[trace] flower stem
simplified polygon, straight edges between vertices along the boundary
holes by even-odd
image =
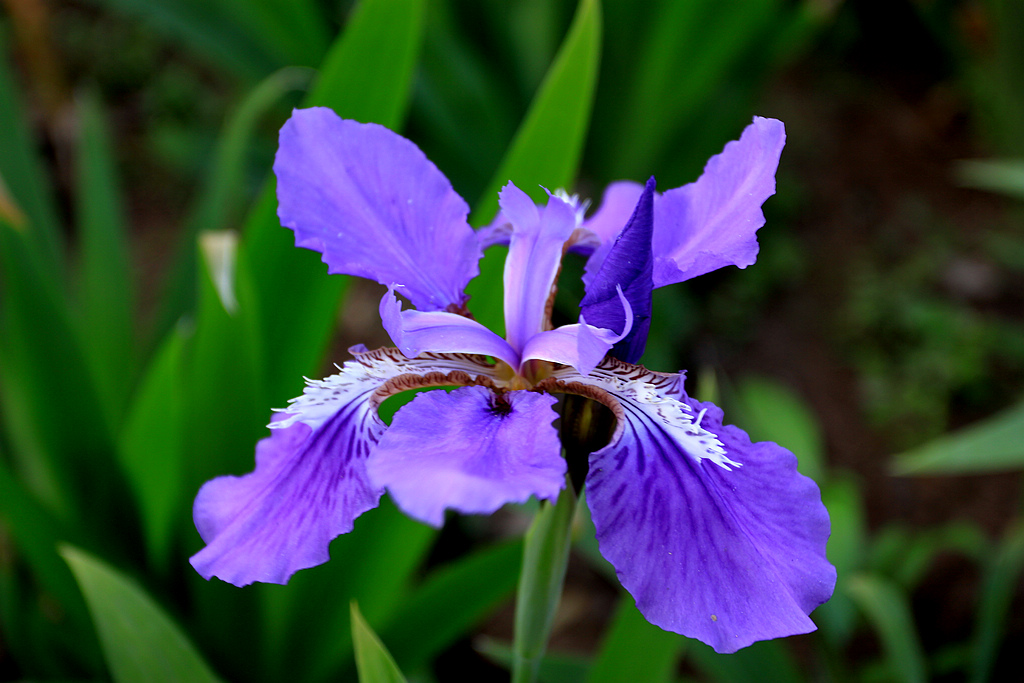
[[[565,487],[555,504],[544,503],[525,536],[523,560],[517,595],[513,653],[513,668],[512,683],[533,683],[536,679],[540,663],[546,649],[555,612],[561,596],[571,542],[571,527],[578,499],[571,484]]]

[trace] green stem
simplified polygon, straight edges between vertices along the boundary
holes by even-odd
[[[568,484],[554,505],[544,502],[525,537],[523,560],[516,602],[512,683],[532,683],[536,680],[540,662],[545,652],[555,612],[561,595],[571,542],[571,528],[577,501],[572,485]]]

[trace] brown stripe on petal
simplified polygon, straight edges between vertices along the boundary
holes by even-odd
[[[452,386],[482,386],[494,388],[494,382],[489,378],[482,375],[473,376],[461,370],[454,370],[447,373],[432,371],[424,374],[406,373],[389,379],[374,392],[370,400],[372,405],[377,406],[391,396],[407,391],[419,389]]]
[[[552,378],[548,378],[536,384],[532,390],[550,393],[561,393],[577,395],[593,400],[606,406],[611,410],[619,425],[621,425],[625,417],[624,411],[619,401],[610,393],[596,386],[574,381],[565,381]]]

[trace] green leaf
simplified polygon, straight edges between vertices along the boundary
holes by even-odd
[[[177,42],[185,48],[199,53],[242,76],[253,79],[259,78],[277,68],[288,65],[277,56],[235,16],[226,12],[223,3],[200,0],[92,0],[93,3],[113,12],[136,17]]]
[[[686,639],[677,634],[665,631],[649,623],[637,609],[632,598],[623,591],[607,633],[594,660],[586,683],[620,683],[626,681],[640,681],[655,683],[673,681],[677,663],[686,643]]]
[[[261,310],[265,312],[262,333],[266,355],[265,370],[269,397],[278,403],[299,392],[303,375],[315,375],[334,326],[335,316],[347,278],[328,275],[317,253],[295,248],[293,232],[281,227],[276,214],[276,200],[272,181],[248,219],[243,247],[254,273],[260,273],[256,285]],[[343,34],[330,49],[318,79],[304,106],[328,106],[343,117],[376,122],[394,129],[399,128],[409,101],[412,78],[421,40],[424,20],[424,0],[364,0],[356,9]]]
[[[836,567],[839,586],[830,600],[815,610],[814,619],[820,625],[822,633],[834,647],[840,647],[847,642],[852,635],[856,624],[856,608],[842,587],[846,580],[863,566],[866,542],[866,520],[861,492],[856,483],[850,478],[834,478],[822,487],[822,501],[829,513],[831,524],[831,534],[827,547],[827,558]]]
[[[425,579],[401,604],[388,620],[382,631],[397,660],[402,662],[407,670],[416,669],[472,628],[515,589],[519,573],[519,561],[522,556],[522,543],[517,540],[477,552],[433,571]]]
[[[76,214],[81,248],[79,309],[84,350],[109,424],[114,428],[122,418],[136,369],[134,334],[134,289],[130,268],[123,199],[115,166],[114,151],[101,103],[95,93],[88,91],[77,101],[78,129],[76,168]]]
[[[525,536],[522,566],[516,600],[513,651],[513,683],[525,683],[536,680],[538,669],[546,649],[556,610],[560,601],[571,542],[571,527],[577,503],[573,487],[568,482],[555,504],[544,502]]]
[[[741,382],[737,390],[737,399],[741,407],[742,425],[749,433],[752,441],[773,441],[792,451],[798,458],[800,473],[820,482],[824,479],[824,448],[822,435],[815,418],[806,404],[793,392],[778,382],[765,378],[748,378]]]
[[[33,497],[16,479],[5,463],[0,458],[0,520],[4,529],[9,532],[19,553],[27,563],[38,586],[55,601],[66,620],[61,625],[62,629],[77,635],[75,639],[86,659],[96,654],[85,604],[68,568],[56,552],[56,544],[72,535],[69,530]]]
[[[288,67],[272,73],[249,92],[227,119],[220,135],[208,175],[182,232],[176,257],[167,279],[166,292],[156,332],[161,338],[178,322],[181,316],[194,309],[197,272],[196,253],[196,239],[201,232],[232,229],[239,220],[246,199],[244,175],[252,141],[260,120],[291,91],[307,89],[315,73],[311,68]]]
[[[90,373],[79,373],[71,382],[67,368],[87,367],[77,331],[71,323],[67,303],[55,279],[45,266],[41,255],[28,244],[31,227],[19,231],[0,217],[0,290],[4,295],[0,305],[0,383],[4,408],[0,415],[13,446],[11,450],[18,475],[39,499],[59,515],[70,515],[72,510],[87,509],[93,512],[98,507],[79,508],[79,496],[90,494],[101,498],[102,484],[109,479],[103,468],[112,450],[107,425]],[[91,453],[89,458],[80,457],[82,453]]]
[[[356,602],[354,599],[350,604],[353,644],[360,683],[402,683],[406,680],[386,648],[360,613]]]
[[[0,140],[4,141],[3,152],[0,156],[0,219],[4,219],[14,228],[23,231],[29,247],[56,283],[62,284],[64,275],[64,246],[53,191],[43,163],[36,149],[37,135],[26,123],[25,111],[7,64],[6,33],[0,36],[0,130]]]
[[[601,36],[601,14],[599,0],[580,0],[572,25],[491,183],[474,209],[471,220],[476,226],[488,222],[497,212],[498,190],[510,181],[537,201],[543,201],[546,196],[541,186],[553,190],[570,187],[577,170],[589,122],[599,63]],[[506,249],[492,247],[480,262],[480,275],[471,282],[467,290],[471,296],[474,314],[481,323],[500,333],[504,330],[501,280]]]
[[[705,644],[694,641],[687,651],[687,661],[704,674],[706,679],[721,683],[747,683],[752,680],[761,683],[800,683],[805,680],[783,640],[771,640],[757,642],[748,647],[731,654],[718,654]]]
[[[1007,533],[994,558],[983,574],[974,642],[974,649],[970,680],[974,683],[983,683],[989,680],[1006,632],[1006,623],[1021,575],[1024,571],[1024,522],[1018,520]]]
[[[927,668],[925,656],[919,639],[907,595],[903,589],[893,582],[875,575],[859,574],[849,579],[845,586],[846,591],[870,622],[881,642],[886,655],[890,678],[908,683],[924,683],[927,679]]]
[[[70,545],[62,545],[60,551],[75,575],[89,606],[112,677],[116,683],[178,683],[182,681],[193,683],[215,683],[219,680],[180,630],[153,599],[133,581],[100,560]]]
[[[185,334],[180,327],[172,332],[152,360],[133,402],[119,439],[118,456],[137,500],[151,568],[159,572],[167,572],[173,532],[178,526],[176,516],[182,512],[183,456],[182,413]]]
[[[898,475],[982,473],[1013,470],[1024,468],[1024,402],[1013,407],[993,417],[951,434],[943,436],[920,447],[896,456],[892,465],[893,472]]]
[[[185,377],[185,423],[187,466],[186,487],[191,489],[216,476],[252,470],[254,445],[265,433],[264,425],[269,421],[270,406],[263,391],[258,316],[252,290],[252,277],[237,247],[237,235],[229,231],[203,233],[200,237],[201,267],[199,290],[199,307]]]

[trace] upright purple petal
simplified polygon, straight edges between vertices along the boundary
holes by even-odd
[[[778,120],[756,117],[738,140],[727,143],[722,153],[709,159],[701,177],[695,182],[666,192],[656,204],[654,242],[655,261],[653,278],[655,288],[683,281],[728,265],[744,268],[755,261],[758,250],[755,232],[766,222],[760,206],[775,192],[775,173],[785,141],[784,125]]]
[[[561,263],[563,245],[576,227],[576,209],[556,196],[550,196],[546,207],[540,212],[529,196],[509,182],[501,191],[499,201],[503,213],[514,227],[504,270],[504,307],[507,341],[517,351],[522,351],[527,340],[545,328],[547,303]]]
[[[439,311],[428,312],[412,310],[401,310],[401,305],[393,292],[393,287],[389,289],[380,302],[379,309],[383,324],[397,347],[411,359],[422,352],[443,353],[468,353],[494,357],[505,362],[515,369],[519,366],[520,358],[504,339],[476,321],[457,314]]]
[[[816,628],[807,615],[832,595],[836,574],[824,555],[830,523],[815,483],[796,472],[796,458],[786,449],[769,442],[752,444],[746,434],[734,426],[722,427],[722,412],[713,405],[672,398],[678,387],[678,378],[607,360],[589,377],[581,380],[611,394],[618,425],[610,445],[592,455],[586,489],[601,552],[609,561],[647,619],[659,627],[702,640],[719,652],[732,652],[760,640],[807,632]]]
[[[510,502],[525,502],[532,494],[542,499],[554,499],[565,484],[566,467],[553,421],[557,416],[551,406],[557,401],[551,395],[520,391],[497,394],[483,387],[466,387],[447,393],[441,390],[422,393],[398,412],[367,465],[370,480],[377,486],[386,487],[398,506],[408,515],[435,526],[442,526],[447,507],[468,514],[487,514]]]
[[[636,363],[643,354],[649,330],[652,307],[653,272],[652,236],[653,230],[655,179],[650,177],[627,224],[614,240],[602,244],[590,258],[584,278],[586,293],[580,304],[581,314],[594,326],[620,332],[626,335],[615,344],[612,355],[629,363]],[[633,315],[633,326],[627,331],[625,327],[625,313],[619,297],[624,293]]]
[[[607,186],[602,196],[600,205],[592,217],[584,222],[582,226],[584,231],[591,234],[592,238],[581,242],[572,250],[586,254],[601,244],[613,242],[616,236],[622,231],[629,220],[644,190],[644,185],[631,181],[616,181]]]
[[[474,232],[467,222],[468,207],[447,180],[413,143],[381,126],[341,119],[328,108],[296,109],[281,131],[275,167],[281,224],[296,231],[296,245],[321,252],[330,272],[361,276],[388,285],[395,283],[405,286],[403,292],[420,310],[439,310],[465,301],[464,287],[477,273],[481,251]]]

